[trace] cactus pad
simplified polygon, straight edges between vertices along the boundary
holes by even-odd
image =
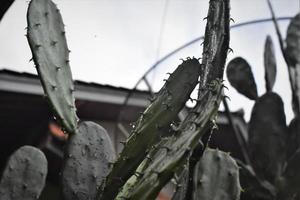
[[[247,61],[241,57],[237,57],[232,60],[228,63],[226,72],[227,76],[228,79],[231,85],[240,93],[244,95],[250,99],[254,100],[258,97],[257,93],[257,89],[256,85],[251,68]]]
[[[69,62],[69,50],[67,46],[63,21],[59,11],[54,3],[49,0],[32,0],[29,5],[27,16],[27,21],[28,25],[27,30],[27,37],[33,57],[34,62],[42,83],[44,91],[59,121],[67,132],[74,133],[77,127],[77,119],[73,93],[74,91],[74,87]]]
[[[274,85],[276,77],[277,70],[276,67],[276,61],[274,49],[273,43],[271,37],[268,35],[265,42],[264,57],[265,76],[266,84],[266,90],[271,92]]]
[[[92,122],[81,122],[77,133],[70,136],[65,154],[64,164],[62,172],[63,193],[65,200],[95,200],[97,189],[109,171],[109,163],[114,161],[115,157],[114,150],[110,139],[104,128]]]
[[[234,159],[230,157],[228,153],[223,152],[216,150],[208,149],[204,152],[203,156],[197,164],[194,171],[194,187],[193,200],[205,199],[222,200],[239,200],[241,189],[239,179],[239,170],[237,165]]]
[[[0,184],[0,200],[34,200],[38,199],[40,195],[45,184],[47,173],[47,162],[46,158],[42,152],[38,149],[30,146],[23,146],[11,155],[9,159],[6,167],[2,176]]]
[[[300,31],[299,26],[300,28],[300,13],[298,13],[291,21],[288,27],[287,33],[286,44],[286,50],[285,50],[289,59],[290,59],[292,64],[295,66],[296,64],[300,65]],[[300,67],[299,65],[298,67]]]
[[[259,177],[267,180],[274,184],[275,179],[280,173],[282,169],[286,156],[286,152],[285,151],[286,147],[287,131],[286,120],[282,100],[278,94],[272,92],[269,92],[260,97],[256,102],[252,111],[251,117],[249,125],[249,145],[250,155],[252,159],[253,168]]]

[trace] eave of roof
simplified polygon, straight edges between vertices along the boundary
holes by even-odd
[[[74,81],[75,87],[75,98],[79,100],[84,100],[98,102],[105,102],[113,104],[123,104],[127,95],[131,90],[126,88],[120,87],[116,87],[109,85],[104,85],[91,82],[91,83],[80,81]],[[44,93],[38,77],[38,76],[33,74],[27,73],[18,72],[5,69],[1,69],[0,72],[0,91],[12,92],[17,93],[22,93],[36,95],[43,95]],[[150,92],[138,90],[134,90],[130,99],[129,100],[128,105],[134,106],[145,107],[148,103],[147,98]]]

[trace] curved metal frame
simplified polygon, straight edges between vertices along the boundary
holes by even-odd
[[[136,83],[132,90],[129,91],[119,112],[117,123],[118,125],[122,118],[122,112],[124,108],[127,104],[133,92],[142,81],[144,81],[147,86],[151,96],[154,94],[153,90],[150,83],[149,82],[146,77],[147,75],[159,65],[166,60],[178,52],[191,45],[199,41],[204,39],[204,36],[200,36],[186,43],[167,54],[153,64],[144,74]],[[273,18],[263,18],[265,19],[261,19],[248,21],[230,26],[230,29],[233,29],[245,26],[256,24],[264,23],[268,22],[272,22]],[[290,20],[293,18],[291,17],[279,17],[275,20],[280,21]]]

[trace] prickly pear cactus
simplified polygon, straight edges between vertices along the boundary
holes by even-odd
[[[299,28],[300,24],[300,13],[298,13],[292,20],[288,27],[287,33],[286,44],[286,52],[289,58],[294,66],[299,65],[296,67],[300,67],[300,56],[299,58],[300,50],[300,32]]]
[[[34,200],[38,199],[40,195],[45,184],[47,173],[47,161],[43,153],[39,149],[29,146],[23,146],[11,155],[4,171],[2,177],[0,184],[0,200]]]
[[[114,161],[115,157],[114,150],[110,139],[105,129],[93,122],[81,122],[77,133],[70,136],[66,149],[62,173],[62,189],[65,200],[95,200],[97,189],[108,173],[110,168],[110,163]]]
[[[289,159],[280,179],[279,198],[280,199],[299,199],[294,197],[300,194],[299,183],[300,185],[300,175],[298,171],[300,166],[300,149],[298,149],[290,159]]]
[[[149,106],[140,117],[137,122],[121,153],[112,170],[108,176],[102,190],[98,192],[102,199],[112,199],[117,195],[118,190],[133,173],[134,171],[145,157],[147,149],[159,141],[160,137],[166,135],[160,130],[167,128],[168,130],[170,124],[175,118],[184,105],[189,98],[190,94],[198,82],[198,78],[200,70],[200,64],[198,60],[194,58],[188,58],[172,73],[161,90],[159,92],[155,100]],[[114,188],[110,186],[114,184]]]
[[[300,148],[300,119],[298,118],[294,118],[290,123],[288,129],[287,144],[287,158],[288,158],[292,157],[297,150],[298,149]]]
[[[277,70],[276,67],[276,61],[274,49],[273,43],[271,37],[268,35],[265,42],[264,57],[265,76],[266,84],[266,90],[268,91],[272,91],[275,82]]]
[[[216,150],[211,149],[207,148],[203,156],[197,164],[194,171],[194,188],[196,188],[193,194],[193,200],[197,200],[201,199],[206,200],[206,199],[217,200],[238,200],[240,196],[241,190],[239,179],[239,170],[237,165],[233,158],[230,157],[227,153]]]
[[[231,85],[240,93],[244,95],[250,99],[254,100],[258,97],[257,93],[257,89],[256,85],[251,68],[247,61],[241,57],[237,57],[232,60],[228,63],[226,72],[227,76],[228,79]]]
[[[278,94],[272,92],[268,92],[258,99],[254,105],[251,117],[249,124],[249,146],[250,156],[253,162],[253,166],[256,172],[260,177],[270,181],[270,182],[274,183],[276,178],[281,173],[285,159],[286,159],[286,152],[282,150],[286,148],[287,131],[285,115],[282,100]]]
[[[254,200],[258,199],[267,200],[279,199],[282,200],[291,200],[300,199],[299,185],[300,181],[297,170],[299,168],[300,148],[300,140],[299,132],[300,128],[299,113],[300,95],[299,84],[300,65],[299,52],[300,31],[299,27],[300,21],[300,14],[298,14],[292,19],[287,31],[286,46],[282,39],[271,3],[269,0],[268,1],[283,56],[287,64],[293,99],[292,104],[295,116],[287,129],[283,103],[279,95],[272,91],[276,77],[276,62],[274,54],[273,45],[269,35],[266,40],[264,56],[266,87],[267,92],[262,96],[257,98],[253,108],[248,131],[249,138],[246,148],[252,161],[247,166],[240,162],[241,170],[241,181],[242,185],[245,189],[241,199]],[[242,84],[239,79],[232,85],[237,87]],[[243,72],[239,72],[236,76],[243,76]],[[232,71],[226,75],[231,82],[230,74]],[[240,92],[245,95],[241,90]]]
[[[59,121],[68,133],[74,133],[77,127],[77,119],[73,93],[74,91],[74,87],[69,62],[69,50],[67,46],[63,21],[59,11],[55,4],[50,0],[32,0],[29,5],[27,15],[27,21],[28,25],[27,30],[27,37],[33,57],[34,62],[46,95]]]

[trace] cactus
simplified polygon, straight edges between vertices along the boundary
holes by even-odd
[[[240,195],[241,189],[239,181],[239,170],[237,165],[233,158],[230,157],[227,153],[216,150],[210,149],[206,149],[202,158],[198,162],[195,168],[194,173],[194,187],[198,189],[196,189],[193,194],[193,200],[203,199],[226,200],[238,200]]]
[[[27,21],[28,25],[27,30],[27,37],[36,67],[38,73],[45,93],[59,121],[68,133],[75,133],[77,126],[77,120],[76,111],[73,92],[74,92],[74,88],[69,62],[69,51],[66,40],[65,35],[64,25],[62,21],[62,18],[56,5],[51,0],[32,0],[29,5],[27,15]]]
[[[300,164],[299,159],[300,161],[300,149],[298,149],[294,154],[288,161],[286,167],[281,176],[280,179],[278,199],[294,199],[294,197],[297,196],[299,197],[300,191],[299,187],[300,181],[300,176],[298,171],[299,171]],[[297,198],[295,198],[295,199],[299,199]]]
[[[222,92],[222,86],[220,79],[222,78],[225,61],[229,44],[229,0],[219,1],[210,1],[208,20],[206,28],[206,35],[204,45],[203,56],[206,58],[202,60],[202,64],[200,78],[200,87],[198,103],[192,111],[181,124],[178,130],[169,137],[161,140],[156,148],[153,149],[149,152],[155,151],[151,164],[142,172],[143,176],[135,182],[135,186],[133,190],[126,196],[122,196],[123,199],[153,199],[164,185],[171,179],[178,168],[184,163],[186,158],[196,146],[199,140],[208,126],[209,122],[214,119],[220,102],[223,97]],[[99,199],[110,199],[113,197],[104,195]],[[124,187],[131,183],[127,182]]]
[[[172,198],[172,200],[183,200],[186,198],[189,184],[190,177],[189,176],[189,158],[186,163],[180,167],[176,174],[175,172],[174,179],[175,185],[176,185],[174,194]]]
[[[11,155],[4,171],[2,177],[0,184],[0,199],[7,200],[34,200],[38,199],[40,195],[45,184],[46,177],[47,173],[47,161],[44,155],[40,150],[30,146],[23,146]]]
[[[211,0],[208,13],[205,34],[202,63],[194,58],[187,58],[170,76],[153,101],[138,119],[119,157],[110,170],[109,164],[113,159],[113,149],[109,138],[105,130],[92,122],[81,122],[77,129],[77,119],[73,93],[74,89],[68,56],[69,51],[67,47],[63,22],[58,9],[50,0],[32,0],[29,5],[27,17],[28,25],[28,40],[42,85],[57,118],[65,130],[70,134],[65,153],[62,175],[62,190],[65,199],[97,199],[101,200],[120,199],[155,199],[162,187],[173,178],[176,172],[181,169],[188,169],[184,167],[194,150],[199,145],[199,140],[207,130],[213,126],[220,102],[223,98],[223,84],[222,80],[226,58],[229,47],[229,0]],[[176,120],[176,116],[183,107],[197,84],[200,76],[200,88],[196,106],[191,111],[179,126],[170,130],[172,121]],[[237,199],[240,193],[232,194],[232,191],[226,190],[225,192]],[[198,186],[193,186],[194,192],[198,191]],[[183,187],[181,193],[187,193]],[[237,181],[235,172],[233,177]],[[231,167],[221,172],[232,169]],[[183,174],[183,180],[187,177]],[[231,178],[225,178],[231,182]],[[183,181],[187,185],[187,180]]]
[[[252,157],[252,163],[255,170],[259,177],[263,178],[273,183],[281,172],[286,158],[286,152],[281,151],[286,148],[286,143],[287,131],[285,115],[282,101],[279,95],[273,92],[269,92],[258,98],[253,108],[248,130],[249,138],[249,149],[250,157]]]
[[[249,199],[253,200],[258,199],[263,200],[274,199],[276,196],[276,190],[273,185],[266,181],[259,178],[258,177],[255,173],[255,172],[251,166],[245,164],[238,160],[236,160],[240,169],[239,172],[241,185],[243,186],[243,191],[241,195],[241,199]]]
[[[276,77],[276,63],[271,36],[267,37],[265,45],[264,57],[266,88],[266,93],[256,99],[252,112],[248,130],[249,137],[248,142],[248,153],[251,159],[250,166],[246,166],[241,162],[238,163],[242,167],[241,174],[241,182],[245,192],[242,196],[242,199],[259,199],[270,200],[275,199],[286,200],[299,199],[300,195],[299,187],[300,179],[297,175],[300,162],[299,161],[300,150],[299,133],[300,122],[299,119],[299,101],[300,87],[298,75],[300,71],[299,58],[300,51],[299,50],[300,30],[298,27],[300,23],[299,13],[292,19],[287,31],[286,48],[284,45],[275,17],[274,12],[269,1],[273,17],[282,52],[287,64],[289,73],[293,97],[293,106],[295,117],[287,128],[282,98],[279,95],[272,91]],[[235,88],[244,95],[246,94],[238,88],[243,82],[253,82],[254,78],[251,72],[245,77],[245,73],[239,72],[231,62],[228,65],[229,70],[227,70],[228,79]],[[247,92],[256,90],[256,86],[252,85],[253,88],[248,87]],[[238,80],[231,77],[235,77],[244,76],[244,80]]]
[[[62,189],[65,200],[91,200],[96,198],[97,189],[109,171],[110,162],[114,162],[115,156],[111,141],[105,129],[98,125],[92,122],[81,122],[79,126],[78,132],[70,137],[66,148],[64,161],[62,172]]]
[[[230,83],[237,91],[250,99],[254,100],[258,97],[256,84],[253,76],[252,71],[250,66],[246,60],[240,57],[238,57],[233,59],[228,63],[226,72],[227,76],[228,79]]]
[[[198,78],[200,69],[200,65],[197,59],[193,58],[194,59],[188,59],[181,64],[170,76],[160,91],[155,99],[144,112],[138,120],[119,157],[103,185],[102,191],[99,191],[99,199],[112,199],[117,195],[118,190],[133,173],[134,171],[144,158],[146,155],[146,150],[159,141],[160,137],[167,135],[162,130],[166,128],[168,129],[170,124],[175,118],[184,105],[189,98],[190,94],[198,82]],[[114,187],[109,186],[114,184]]]
[[[163,186],[170,180],[181,166],[185,164],[187,156],[189,157],[193,149],[197,146],[198,142],[197,142],[202,136],[210,125],[211,120],[213,120],[217,112],[219,104],[223,97],[222,90],[223,85],[218,81],[214,89],[206,91],[206,94],[202,96],[202,99],[188,116],[182,123],[180,130],[177,130],[172,136],[160,141],[156,148],[154,148],[150,151],[151,155],[155,151],[152,159],[151,157],[151,164],[141,172],[138,172],[143,175],[135,184],[134,188],[128,195],[121,198],[126,199],[136,200],[149,199],[154,199]],[[127,182],[124,187],[129,183]]]
[[[273,43],[271,38],[272,37],[268,35],[265,42],[264,59],[265,74],[266,86],[266,90],[268,91],[272,91],[275,82],[277,70],[276,67],[276,61],[274,49]]]

